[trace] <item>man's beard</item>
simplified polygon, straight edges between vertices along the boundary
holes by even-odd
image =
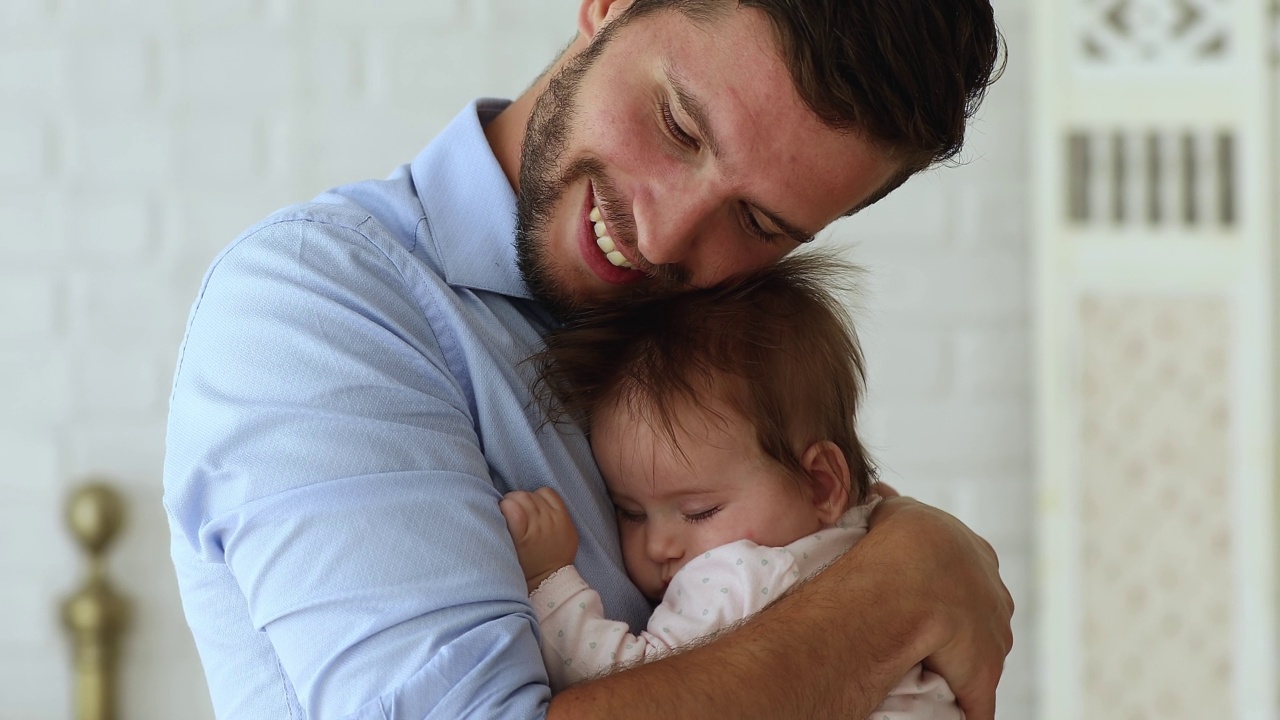
[[[556,282],[557,265],[550,252],[550,223],[557,203],[570,185],[584,178],[591,178],[600,207],[610,219],[615,243],[635,249],[636,228],[631,213],[625,210],[617,192],[606,176],[602,163],[592,158],[581,158],[565,166],[571,122],[576,117],[578,94],[584,76],[599,56],[616,28],[609,28],[551,78],[546,89],[535,101],[523,138],[517,205],[516,247],[518,268],[532,296],[557,318],[563,320],[592,304],[592,298],[577,297],[564,285]],[[641,264],[638,268],[653,277],[627,290],[638,295],[670,291],[686,285],[685,273],[678,267]]]
[[[563,319],[582,303],[565,288],[554,282],[555,269],[547,248],[550,222],[557,202],[571,182],[592,169],[578,165],[561,171],[561,164],[567,148],[570,122],[576,111],[576,100],[583,76],[599,53],[598,42],[588,47],[551,78],[546,89],[536,100],[523,136],[517,205],[516,247],[518,268],[532,296],[554,316]]]

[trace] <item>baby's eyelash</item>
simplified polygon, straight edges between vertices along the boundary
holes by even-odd
[[[624,510],[620,508],[615,508],[616,513],[621,521],[632,523],[639,523],[644,521],[645,517],[644,513],[637,513]]]
[[[686,515],[686,520],[692,523],[698,523],[709,519],[720,511],[721,508],[717,506],[713,508],[697,513]]]

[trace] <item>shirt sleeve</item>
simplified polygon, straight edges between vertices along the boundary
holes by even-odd
[[[175,535],[203,562],[227,566],[254,629],[265,633],[302,709],[309,718],[519,718],[544,716],[549,695],[524,582],[463,392],[395,261],[361,226],[292,220],[268,225],[238,241],[213,266],[191,315],[172,396],[165,478],[165,503]]]
[[[644,631],[637,635],[630,634],[627,624],[606,619],[598,594],[590,588],[571,565],[556,572],[531,595],[530,601],[543,629],[543,654],[554,691],[635,662],[645,662],[737,622],[762,609],[798,580],[800,575],[793,557],[786,549],[761,547],[750,541],[739,541],[714,549],[692,560],[676,574]]]

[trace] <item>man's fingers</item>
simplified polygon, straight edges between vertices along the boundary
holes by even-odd
[[[957,698],[965,714],[965,720],[995,720],[996,690],[1003,666],[1003,665],[993,674],[987,673],[973,678],[968,693],[963,697],[957,694]]]
[[[981,544],[981,548],[994,560],[997,570],[999,567],[999,557],[994,547],[985,538],[975,535],[977,539]]]
[[[981,700],[967,703],[962,701],[960,704],[965,716],[965,720],[995,720],[995,701],[994,692],[982,698]]]

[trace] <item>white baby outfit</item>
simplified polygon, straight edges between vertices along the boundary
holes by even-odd
[[[817,572],[865,536],[874,502],[848,510],[836,524],[781,548],[763,547],[745,539],[721,546],[689,561],[672,579],[659,606],[653,611],[646,630],[633,636],[626,623],[605,619],[599,596],[570,565],[556,572],[531,593],[530,600],[541,627],[543,656],[554,691],[628,663],[651,660],[666,652],[733,624],[762,609],[796,583]],[[917,664],[871,716],[871,720],[963,720],[963,714],[945,680]]]

